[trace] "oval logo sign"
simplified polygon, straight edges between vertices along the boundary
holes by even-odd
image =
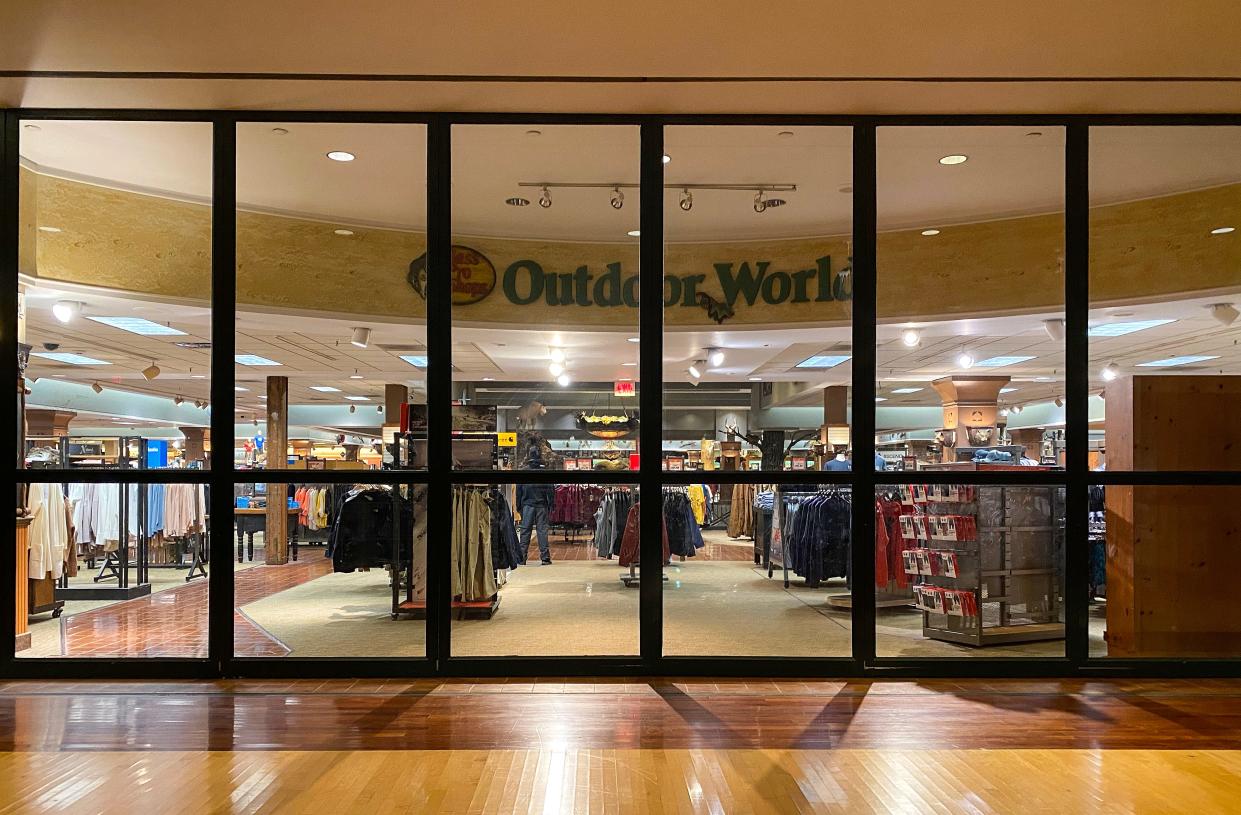
[[[496,284],[497,276],[495,268],[488,258],[475,250],[465,246],[453,245],[452,250],[452,299],[453,305],[466,305],[480,302],[492,292]]]

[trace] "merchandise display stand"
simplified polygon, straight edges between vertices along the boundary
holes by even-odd
[[[917,566],[907,566],[906,571],[916,577],[915,597],[923,615],[923,635],[933,639],[976,646],[1063,639],[1066,631],[1061,617],[1063,540],[1064,488],[1056,486],[941,486],[909,487],[916,514],[902,517],[902,524],[913,526],[918,543]],[[996,469],[989,465],[955,464],[941,469]],[[956,523],[934,521],[952,518]]]

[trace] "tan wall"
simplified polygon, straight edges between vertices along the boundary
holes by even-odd
[[[210,207],[43,176],[22,172],[22,272],[51,281],[65,281],[171,298],[208,300],[210,280]],[[878,241],[879,315],[885,321],[994,315],[1055,310],[1063,305],[1063,218],[1053,214],[949,227],[931,240],[916,230],[882,233]],[[238,215],[238,304],[244,308],[292,310],[419,321],[425,317],[425,300],[407,282],[411,262],[425,253],[424,234],[358,227],[349,239],[332,234],[333,224],[242,211]],[[1241,210],[1241,184],[1095,209],[1092,214],[1091,257],[1092,297],[1097,306],[1241,288],[1241,240],[1213,238],[1209,233],[1225,213]],[[726,300],[719,263],[732,274],[765,272],[769,294],[786,298],[775,304],[735,294],[729,327],[847,324],[851,304],[834,297],[851,290],[851,277],[836,278],[849,264],[846,237],[668,245],[665,268],[671,277],[701,276],[697,289],[717,301]],[[481,252],[495,269],[495,289],[480,302],[456,306],[453,316],[462,323],[530,325],[635,327],[633,307],[548,303],[546,298],[516,306],[503,295],[505,273],[514,262],[532,260],[547,274],[570,275],[584,265],[593,283],[618,263],[622,282],[638,273],[638,243],[596,244],[462,237],[455,242]],[[669,326],[700,327],[715,323],[682,289],[680,297],[666,308]],[[817,268],[821,258],[830,258],[833,299],[823,300]],[[35,223],[59,226],[60,234],[37,233]],[[797,299],[798,272],[807,292]]]

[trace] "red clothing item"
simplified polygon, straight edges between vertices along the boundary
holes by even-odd
[[[883,588],[893,580],[900,589],[908,586],[908,576],[904,570],[902,552],[915,547],[916,542],[907,540],[902,534],[899,518],[902,512],[901,502],[877,499],[876,538],[876,585]]]
[[[640,528],[640,501],[632,506],[627,516],[619,556],[620,566],[638,565],[640,558],[639,534]],[[666,524],[662,519],[661,512],[662,552],[664,565],[670,561],[669,541]]]

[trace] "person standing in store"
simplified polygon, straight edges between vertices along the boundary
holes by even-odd
[[[555,490],[553,483],[519,484],[517,491],[517,502],[520,508],[521,520],[519,542],[523,552],[528,552],[532,532],[537,528],[541,564],[548,565],[552,563],[549,546],[549,515],[554,502]],[[538,470],[545,469],[537,446],[531,446],[523,469]]]

